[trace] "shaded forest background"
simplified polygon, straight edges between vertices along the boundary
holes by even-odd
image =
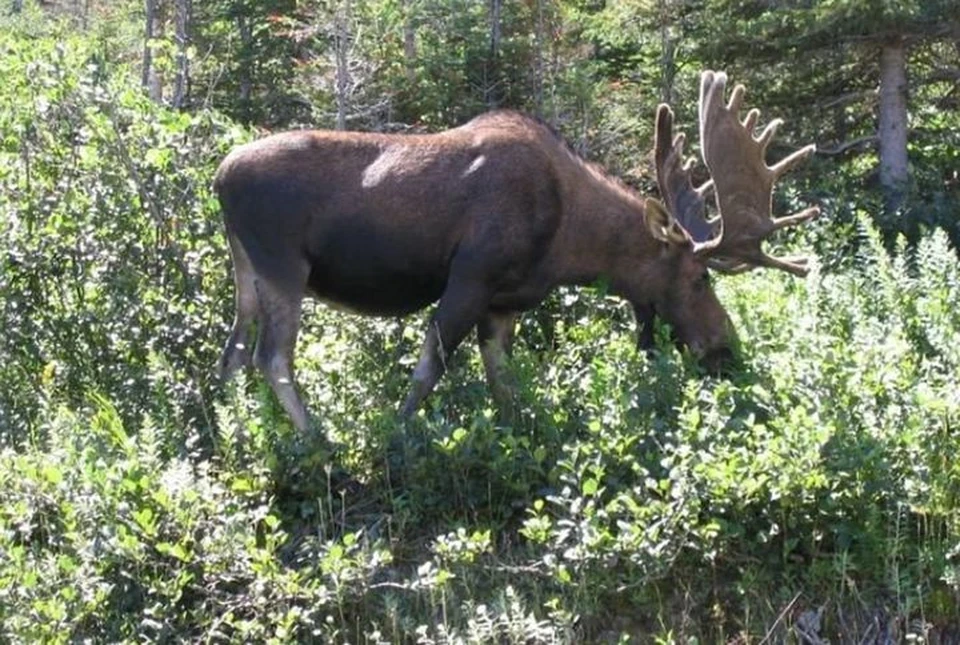
[[[0,398],[0,641],[154,640],[369,642],[957,642],[960,637],[960,204],[960,17],[956,2],[669,0],[373,0],[366,2],[299,0],[0,0]],[[820,152],[779,186],[774,211],[783,214],[817,202],[825,214],[811,226],[777,238],[772,245],[819,256],[806,280],[760,271],[715,281],[743,342],[744,368],[725,380],[704,375],[658,331],[659,353],[637,353],[631,311],[599,287],[561,290],[521,320],[514,359],[519,422],[497,422],[474,349],[464,346],[428,406],[408,425],[396,418],[426,319],[374,320],[307,306],[297,359],[304,396],[336,450],[296,434],[257,375],[221,388],[213,370],[231,318],[232,287],[219,207],[209,185],[215,168],[230,148],[271,131],[305,126],[413,133],[440,130],[494,107],[521,109],[551,123],[579,152],[649,195],[655,192],[650,153],[655,106],[668,100],[693,140],[698,77],[703,68],[724,69],[747,87],[747,105],[785,120],[770,161],[814,141]]]
[[[722,69],[749,88],[754,104],[787,120],[788,130],[780,146],[817,142],[819,164],[808,168],[808,176],[831,176],[830,186],[820,182],[815,192],[831,206],[834,222],[850,222],[855,205],[870,212],[891,243],[899,232],[915,240],[923,227],[943,226],[955,244],[960,240],[960,88],[960,12],[952,0],[881,0],[757,2],[742,0],[527,0],[509,3],[503,0],[231,1],[152,0],[101,4],[94,0],[50,0],[40,4],[69,16],[84,29],[112,29],[124,24],[127,34],[103,34],[103,59],[118,62],[140,54],[142,83],[154,100],[180,109],[215,108],[246,124],[270,130],[302,126],[381,131],[436,130],[456,125],[489,108],[514,108],[541,117],[562,131],[578,150],[639,184],[648,181],[647,159],[653,109],[660,100],[675,105],[684,123],[694,124],[697,75],[702,68]]]

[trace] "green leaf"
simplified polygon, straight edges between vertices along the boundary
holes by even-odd
[[[599,484],[597,480],[593,478],[589,478],[583,482],[582,491],[585,496],[593,496],[598,492]]]

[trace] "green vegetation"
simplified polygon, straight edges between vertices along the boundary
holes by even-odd
[[[249,79],[225,64],[251,52],[201,49],[248,3],[210,2],[198,31],[193,97],[182,111],[151,101],[140,88],[136,28],[126,12],[95,14],[86,28],[55,21],[27,2],[24,16],[0,19],[0,454],[0,642],[132,641],[501,642],[847,642],[864,639],[945,642],[960,626],[960,265],[945,229],[956,231],[956,146],[916,139],[917,184],[940,187],[906,203],[910,244],[873,219],[880,194],[860,182],[875,156],[827,159],[781,191],[781,213],[820,195],[827,213],[811,230],[784,243],[819,250],[822,260],[806,280],[763,271],[718,280],[717,289],[741,335],[746,367],[726,381],[705,376],[663,338],[661,353],[650,359],[635,350],[632,314],[600,289],[564,290],[523,319],[513,362],[521,420],[512,426],[497,422],[475,349],[465,345],[424,412],[404,427],[397,418],[425,319],[372,320],[308,305],[297,360],[305,397],[335,448],[296,434],[257,375],[222,390],[213,372],[231,315],[232,289],[219,212],[209,188],[215,166],[231,147],[256,135],[243,121],[289,123],[307,117],[332,126],[336,98],[279,63],[292,52],[286,37],[310,16],[275,16],[266,2],[253,8],[283,27],[256,40],[270,55]],[[497,72],[514,81],[495,87],[506,105],[525,97],[582,145],[627,166],[645,159],[656,93],[655,29],[615,29],[634,3],[610,3],[602,12],[578,2],[531,3],[507,24]],[[482,10],[448,16],[438,5],[383,2],[366,3],[353,19],[368,29],[352,55],[376,62],[375,35],[403,27],[402,7],[421,6],[420,19],[448,26],[419,41],[415,95],[385,84],[405,82],[402,39],[380,39],[392,67],[374,67],[352,97],[367,110],[375,88],[394,99],[392,120],[437,128],[483,107],[468,61],[485,55]],[[928,103],[914,111],[919,127],[960,137],[958,111]],[[566,26],[547,47],[539,95],[521,82],[542,53],[528,31],[539,24]],[[692,113],[695,68],[676,76],[679,111]],[[277,64],[292,84],[282,97],[257,84]],[[696,44],[697,15],[683,14],[671,28]],[[573,47],[574,32],[601,45],[589,55]],[[355,127],[374,127],[378,112],[360,110]],[[460,49],[429,40],[457,37]],[[246,81],[251,94],[231,99]]]

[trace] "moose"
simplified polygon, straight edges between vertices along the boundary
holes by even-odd
[[[737,334],[711,286],[709,272],[735,273],[759,267],[777,268],[802,277],[807,273],[806,258],[773,258],[760,247],[773,232],[818,216],[817,206],[777,219],[771,216],[774,181],[814,152],[814,144],[801,148],[772,166],[765,163],[766,150],[781,121],[773,120],[757,135],[758,109],[739,119],[745,88],[737,84],[725,103],[727,75],[706,70],[701,77],[699,104],[700,149],[711,180],[694,188],[691,160],[683,160],[684,134],[674,135],[671,107],[661,104],[656,112],[654,158],[661,201],[642,197],[572,151],[552,129],[536,120],[508,110],[486,113],[457,128],[433,134],[394,134],[329,131],[299,131],[276,134],[236,148],[220,164],[214,184],[223,212],[235,279],[237,313],[219,365],[222,380],[252,362],[265,376],[298,430],[307,431],[310,421],[294,380],[293,353],[306,294],[344,309],[370,315],[401,316],[436,303],[401,415],[413,415],[444,373],[447,357],[476,327],[485,374],[495,400],[510,396],[503,374],[519,313],[537,306],[555,286],[592,284],[601,279],[635,308],[640,346],[649,349],[653,343],[652,323],[656,316],[670,325],[676,342],[713,370],[730,359]],[[713,192],[717,214],[709,217],[705,205]],[[255,324],[257,339],[252,352],[248,338]]]

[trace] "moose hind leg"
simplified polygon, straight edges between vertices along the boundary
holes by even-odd
[[[294,288],[280,288],[267,281],[257,279],[256,286],[259,303],[259,323],[257,343],[253,359],[256,366],[266,377],[278,399],[298,430],[305,434],[309,429],[308,414],[296,387],[293,365],[293,353],[299,328],[302,299],[302,291],[299,284]]]
[[[232,236],[228,236],[233,264],[235,287],[235,317],[231,331],[220,358],[218,371],[221,382],[227,382],[238,369],[250,366],[252,357],[249,341],[251,328],[257,317],[258,303],[255,274],[244,250]]]
[[[503,414],[513,416],[513,392],[505,372],[505,362],[511,353],[516,321],[518,316],[517,312],[491,312],[486,314],[477,325],[478,339],[483,364],[487,381],[494,399]]]
[[[440,301],[436,311],[430,321],[418,364],[414,370],[412,387],[401,412],[402,417],[409,417],[416,411],[425,397],[431,392],[446,369],[446,359],[456,348],[486,309],[488,298],[486,288],[478,284],[466,283],[460,280],[451,280]]]

